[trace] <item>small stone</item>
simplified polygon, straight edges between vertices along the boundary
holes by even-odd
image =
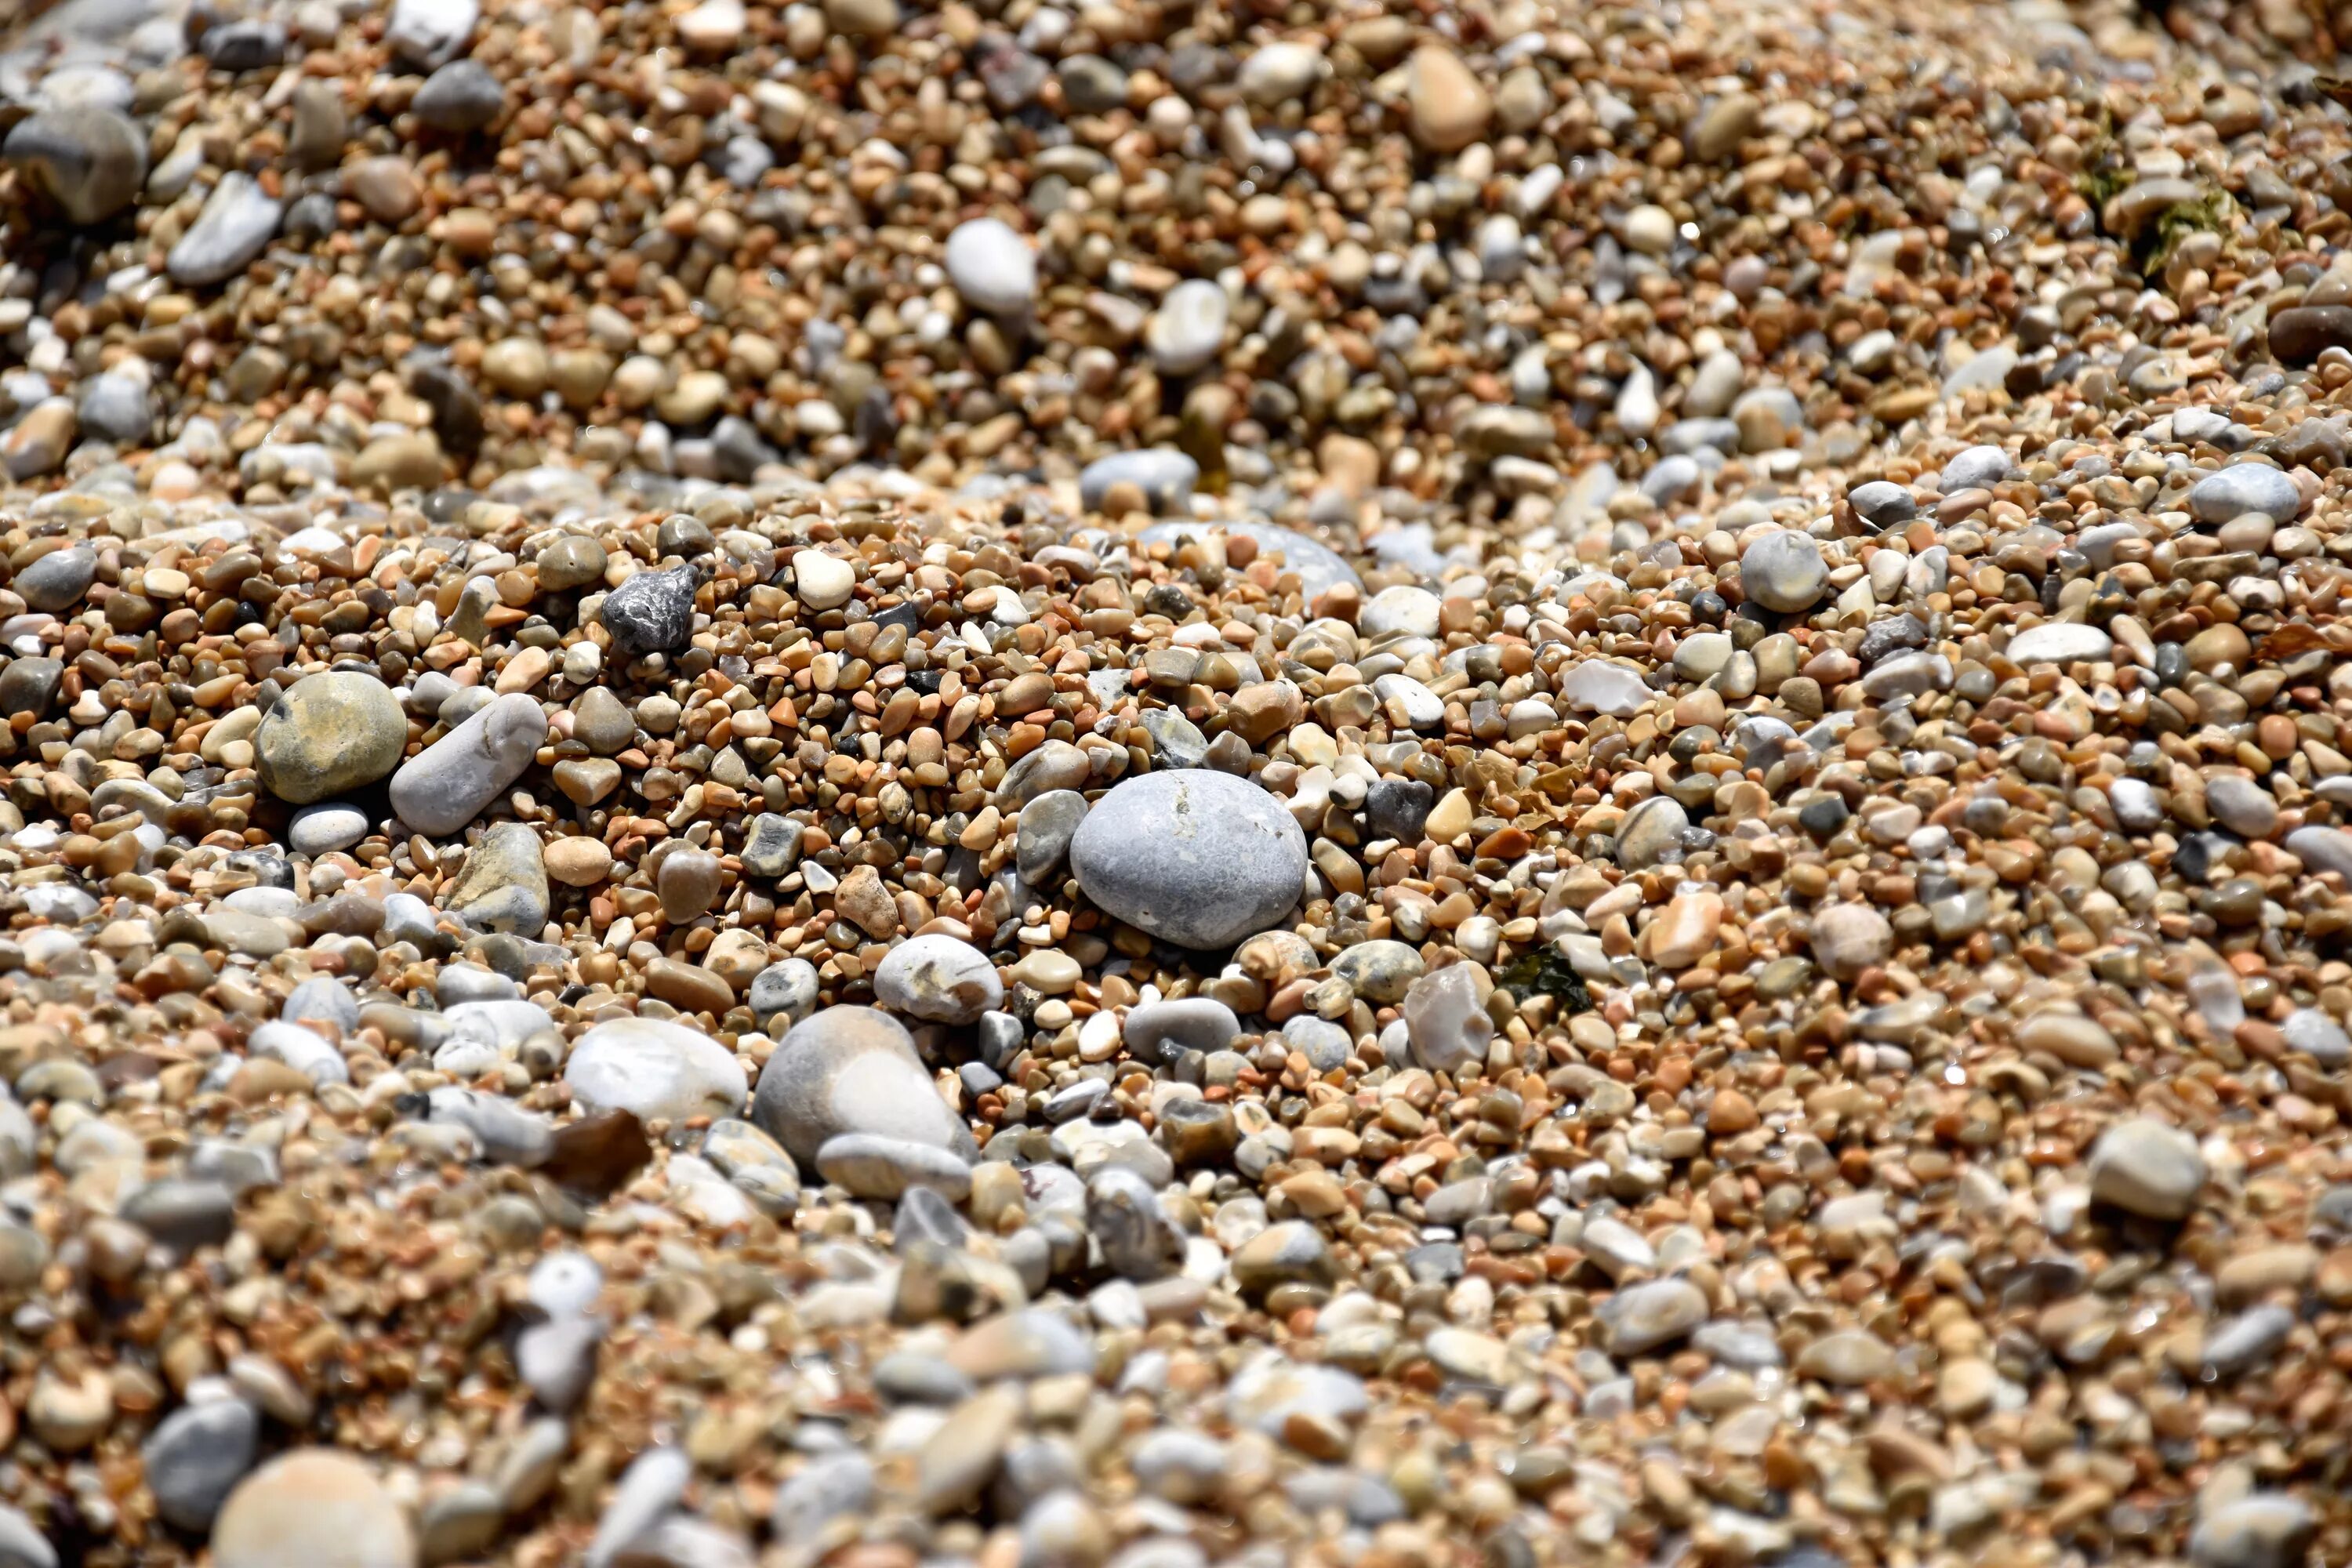
[[[220,179],[198,216],[167,255],[166,266],[172,279],[184,286],[199,287],[221,283],[245,271],[276,236],[284,210],[281,203],[266,193],[258,183],[243,172],[230,172]]]
[[[952,1024],[970,1024],[1003,1002],[1003,988],[988,956],[971,945],[946,934],[916,935],[893,949],[876,972],[873,982],[877,1001],[894,1011],[924,1019]]]
[[[1944,496],[1953,496],[1964,490],[1987,489],[2005,479],[2014,467],[2013,460],[2003,447],[1991,445],[1979,445],[1968,447],[1946,464],[1938,478],[1938,489]]]
[[[85,545],[53,551],[37,559],[17,574],[11,585],[31,609],[53,614],[66,609],[80,599],[95,577],[98,563],[96,551]]]
[[[827,1139],[818,1151],[815,1163],[823,1177],[862,1198],[893,1202],[915,1188],[928,1188],[957,1203],[968,1196],[971,1180],[969,1162],[961,1154],[928,1143],[852,1131]]]
[[[474,929],[537,935],[547,924],[551,905],[549,882],[538,833],[528,825],[509,822],[494,825],[468,852],[457,881],[443,897],[443,905]]]
[[[793,557],[794,593],[802,604],[815,611],[836,609],[848,603],[855,592],[856,571],[849,562],[813,550],[803,550]]]
[[[165,1418],[148,1437],[141,1451],[145,1480],[155,1500],[158,1515],[176,1529],[199,1532],[208,1530],[232,1489],[252,1466],[258,1444],[259,1418],[254,1407],[241,1399],[222,1399],[183,1407]]]
[[[1465,1067],[1485,1060],[1493,1028],[1477,992],[1475,981],[1467,966],[1457,964],[1427,974],[1411,984],[1401,1008],[1416,1060],[1432,1071],[1459,1074]]]
[[[1598,713],[1622,718],[1642,711],[1656,696],[1639,671],[1612,660],[1587,659],[1576,664],[1561,679],[1559,689],[1560,698],[1575,711]]]
[[[1494,108],[1486,87],[1451,48],[1432,43],[1414,52],[1409,66],[1406,91],[1411,129],[1415,139],[1433,151],[1443,153],[1457,152],[1484,137]]]
[[[2028,628],[2011,638],[2006,655],[2013,663],[2025,667],[2040,664],[2065,665],[2079,662],[2102,662],[2112,656],[2113,642],[2107,633],[2096,627],[2069,622],[2046,622]]]
[[[1028,243],[1006,224],[997,218],[982,217],[961,223],[950,236],[945,249],[945,265],[950,279],[964,300],[976,309],[993,315],[1011,317],[1024,315],[1034,304],[1037,289],[1036,262]]]
[[[1204,368],[1214,359],[1221,346],[1230,308],[1224,292],[1217,284],[1198,279],[1179,283],[1166,296],[1146,327],[1146,343],[1162,374],[1185,376]]]
[[[212,1533],[212,1556],[219,1568],[416,1568],[417,1552],[406,1516],[365,1465],[343,1453],[323,1448],[295,1448],[269,1461],[239,1483],[220,1510]]]
[[[1023,881],[1038,887],[1066,860],[1070,843],[1089,809],[1085,797],[1076,790],[1051,790],[1036,796],[1021,809],[1017,839],[1018,864]]]
[[[701,1033],[679,1025],[648,1018],[619,1018],[594,1026],[575,1043],[562,1075],[576,1101],[593,1110],[625,1110],[645,1121],[734,1115],[743,1107],[747,1076],[730,1051]]]
[[[2279,1492],[2256,1492],[2221,1505],[2200,1518],[2189,1540],[2189,1556],[2197,1568],[2296,1568],[2305,1562],[2319,1523],[2310,1506],[2300,1498]]]
[[[451,59],[470,41],[479,16],[478,0],[394,0],[383,37],[397,58],[414,66],[431,70]]]
[[[0,437],[0,464],[13,479],[26,479],[51,473],[63,462],[79,431],[79,416],[73,401],[63,397],[51,397],[38,402]]]
[[[1601,1317],[1609,1331],[1609,1350],[1617,1356],[1642,1355],[1687,1336],[1709,1318],[1707,1298],[1693,1284],[1683,1279],[1670,1279],[1637,1285],[1616,1292],[1602,1305]]]
[[[1814,958],[1827,973],[1841,980],[1853,980],[1867,968],[1885,963],[1893,952],[1894,931],[1886,919],[1876,910],[1859,904],[1836,904],[1817,912],[1812,919],[1811,944]]]
[[[846,1133],[862,1133],[947,1150],[968,1159],[976,1152],[970,1131],[942,1102],[903,1026],[887,1014],[866,1007],[836,1006],[816,1012],[786,1033],[761,1072],[751,1120],[780,1142],[794,1159],[813,1167],[827,1142]]]
[[[2158,1220],[2175,1221],[2186,1218],[2194,1209],[2207,1176],[2206,1164],[2194,1139],[2181,1131],[2146,1118],[2133,1118],[2110,1125],[2093,1146],[2088,1162],[2091,1190],[2095,1198],[2133,1214]]]
[[[2229,830],[2249,839],[2265,839],[2276,828],[2279,819],[2279,806],[2270,793],[2255,781],[2232,774],[2225,774],[2210,779],[2206,785],[2206,802],[2214,818]]]
[[[1270,925],[1297,902],[1307,865],[1306,841],[1296,822],[1264,790],[1247,781],[1202,769],[1127,779],[1097,800],[1070,843],[1070,863],[1088,898],[1111,915],[1181,946],[1222,948]]]
[[[30,115],[14,124],[0,147],[0,157],[20,171],[77,225],[89,227],[108,221],[135,202],[148,174],[148,138],[136,122],[114,108],[92,103],[55,106]]]
[[[402,820],[419,832],[446,836],[463,827],[530,765],[548,726],[539,702],[526,693],[510,693],[493,700],[392,775],[390,803]]]
[[[1287,1282],[1320,1283],[1327,1279],[1333,1267],[1328,1247],[1317,1226],[1303,1221],[1286,1221],[1269,1226],[1234,1253],[1230,1265],[1234,1283],[1244,1291],[1256,1296]]]
[[[604,598],[597,619],[612,636],[614,647],[625,658],[639,658],[652,653],[677,654],[687,647],[692,636],[698,574],[690,564],[666,571],[638,572]]]
[[[1412,985],[1422,978],[1426,964],[1417,950],[1404,942],[1378,938],[1345,949],[1331,964],[1334,976],[1347,983],[1358,996],[1377,1005],[1403,1001]]]
[[[1809,1343],[1799,1356],[1793,1368],[1799,1375],[1842,1386],[1851,1387],[1887,1379],[1895,1373],[1897,1363],[1894,1350],[1877,1336],[1862,1330],[1844,1330],[1824,1334]]]
[[[372,784],[397,767],[407,739],[407,721],[393,692],[372,674],[331,670],[298,681],[274,703],[255,732],[257,760],[264,787],[290,804],[306,805]]]
[[[2282,524],[2292,521],[2303,508],[2303,495],[2292,477],[2277,468],[2258,462],[2241,462],[2205,476],[2190,489],[2188,499],[2189,509],[2200,521],[2217,525],[2248,513],[2260,513]]]
[[[1811,537],[1790,529],[1767,532],[1745,548],[1740,562],[1740,589],[1748,599],[1780,614],[1796,614],[1811,609],[1829,588],[1829,573],[1817,544]]]
[[[1628,871],[1644,870],[1658,865],[1690,825],[1686,812],[1671,795],[1657,795],[1638,803],[1622,819],[1616,837],[1615,857],[1619,865]]]

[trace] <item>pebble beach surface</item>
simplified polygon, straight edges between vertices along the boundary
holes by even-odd
[[[2320,0],[1314,5],[999,0],[35,0],[0,19],[0,1568],[1630,1568],[2340,1564],[2352,1560],[2352,125],[2331,72],[2352,11]]]

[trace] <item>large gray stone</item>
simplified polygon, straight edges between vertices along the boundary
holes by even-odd
[[[1205,949],[1227,946],[1272,925],[1297,901],[1307,860],[1306,836],[1276,799],[1251,781],[1206,770],[1185,770],[1130,778],[1099,799],[1071,841],[1070,861],[1083,889],[1097,905],[1124,921],[1181,946]]]

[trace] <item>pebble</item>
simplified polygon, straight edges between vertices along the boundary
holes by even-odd
[[[867,1007],[838,1006],[821,1009],[786,1032],[761,1074],[751,1119],[781,1143],[795,1160],[813,1166],[828,1141],[845,1134],[864,1134],[968,1155],[973,1151],[971,1134],[940,1099],[906,1029],[887,1015]]]
[[[436,68],[419,88],[411,101],[411,110],[426,126],[449,134],[463,134],[485,130],[497,120],[505,108],[505,89],[487,67],[473,59],[457,59]]]
[[[1828,589],[1830,574],[1818,545],[1808,536],[1786,529],[1767,532],[1746,548],[1740,558],[1740,585],[1747,597],[1767,609],[1784,614],[1801,613],[1812,607]]]
[[[271,706],[254,732],[254,749],[263,787],[291,805],[310,805],[379,781],[398,766],[408,738],[406,720],[393,691],[372,674],[331,670],[296,682]]]
[[[703,1034],[679,1025],[649,1018],[622,1018],[597,1025],[574,1042],[562,1076],[575,1100],[593,1110],[625,1110],[642,1120],[682,1121],[698,1116],[731,1116],[742,1109],[747,1089],[746,1074],[732,1054]]]
[[[187,288],[217,285],[244,271],[257,258],[276,235],[285,208],[244,172],[232,172],[222,176],[197,217],[170,251],[165,265],[173,280]]]
[[[2108,634],[2095,627],[2071,623],[2048,622],[2031,627],[2011,638],[2007,653],[2010,659],[2022,668],[2039,664],[2063,665],[2107,660],[2112,655],[2113,642]]]
[[[982,1014],[1002,1005],[1003,987],[987,956],[970,944],[945,934],[916,935],[894,948],[877,970],[873,981],[877,1000],[893,1011],[927,1020],[959,1025],[974,1023]]]
[[[1411,127],[1415,139],[1426,147],[1441,153],[1457,152],[1484,136],[1493,112],[1493,102],[1486,88],[1451,48],[1432,43],[1415,51],[1409,63],[1406,90]]]
[[[135,121],[115,108],[95,103],[60,105],[38,110],[16,122],[0,146],[0,158],[19,170],[60,208],[70,223],[86,226],[105,223],[133,203],[148,174],[148,141]]]
[[[159,1517],[174,1528],[193,1532],[208,1531],[231,1491],[255,1462],[259,1435],[259,1418],[255,1407],[240,1399],[224,1398],[181,1407],[159,1424],[140,1450],[144,1479],[155,1497]]]
[[[478,0],[394,0],[383,37],[396,57],[411,66],[428,70],[444,64],[458,53],[471,38],[479,18]]]
[[[604,598],[597,618],[612,637],[614,647],[625,658],[636,658],[653,654],[675,654],[685,647],[692,633],[697,574],[691,565],[667,570],[636,573]]]
[[[271,1458],[236,1485],[219,1511],[210,1537],[213,1560],[221,1568],[291,1568],[297,1563],[317,1568],[415,1568],[419,1555],[406,1515],[366,1465],[334,1449],[296,1447]]]
[[[1035,258],[1027,242],[1001,219],[982,216],[961,224],[949,236],[944,253],[946,269],[959,294],[975,309],[999,317],[1016,317],[1025,314],[1034,303],[1038,284]]]
[[[2248,513],[2259,513],[2283,524],[2293,521],[2304,507],[2302,493],[2290,476],[2265,464],[2248,462],[2232,465],[2203,477],[2190,489],[2188,498],[2189,509],[2200,521],[2217,525]]]
[[[1146,343],[1161,372],[1177,376],[1192,374],[1210,363],[1221,345],[1230,312],[1224,291],[1213,281],[1191,279],[1171,289],[1151,317],[1146,330]]]
[[[2290,1568],[2305,1561],[2319,1523],[2309,1506],[2299,1498],[2284,1493],[2255,1492],[2215,1509],[2199,1519],[2189,1541],[2189,1557],[2200,1568]]]
[[[1608,1325],[1610,1352],[1617,1355],[1643,1355],[1687,1337],[1709,1318],[1709,1307],[1705,1294],[1685,1279],[1667,1279],[1633,1286],[1613,1294],[1602,1307],[1602,1320]]]
[[[1181,946],[1219,949],[1265,928],[1297,901],[1307,861],[1305,836],[1265,792],[1245,781],[1202,769],[1125,780],[1097,800],[1070,843],[1070,864],[1087,897],[1114,917]]]
[[[2184,1220],[2194,1209],[2207,1178],[2206,1163],[2193,1139],[2179,1130],[2146,1118],[2134,1118],[2111,1124],[2091,1150],[2088,1163],[2092,1195],[2100,1201],[2147,1218],[2169,1221]]]
[[[530,765],[546,731],[546,718],[536,700],[525,693],[509,693],[492,700],[424,751],[410,759],[391,777],[390,802],[402,821],[423,833],[440,835],[455,833],[468,823]]]

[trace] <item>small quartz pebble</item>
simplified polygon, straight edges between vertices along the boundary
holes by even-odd
[[[1037,289],[1037,266],[1028,244],[1000,218],[982,217],[961,224],[949,236],[945,248],[945,267],[959,293],[977,310],[1007,316],[1027,310]]]
[[[2093,1196],[2131,1213],[2159,1220],[2182,1220],[2192,1211],[2208,1175],[2205,1162],[2192,1139],[2185,1132],[2147,1119],[2133,1119],[2109,1126],[2091,1151],[2088,1164]]]

